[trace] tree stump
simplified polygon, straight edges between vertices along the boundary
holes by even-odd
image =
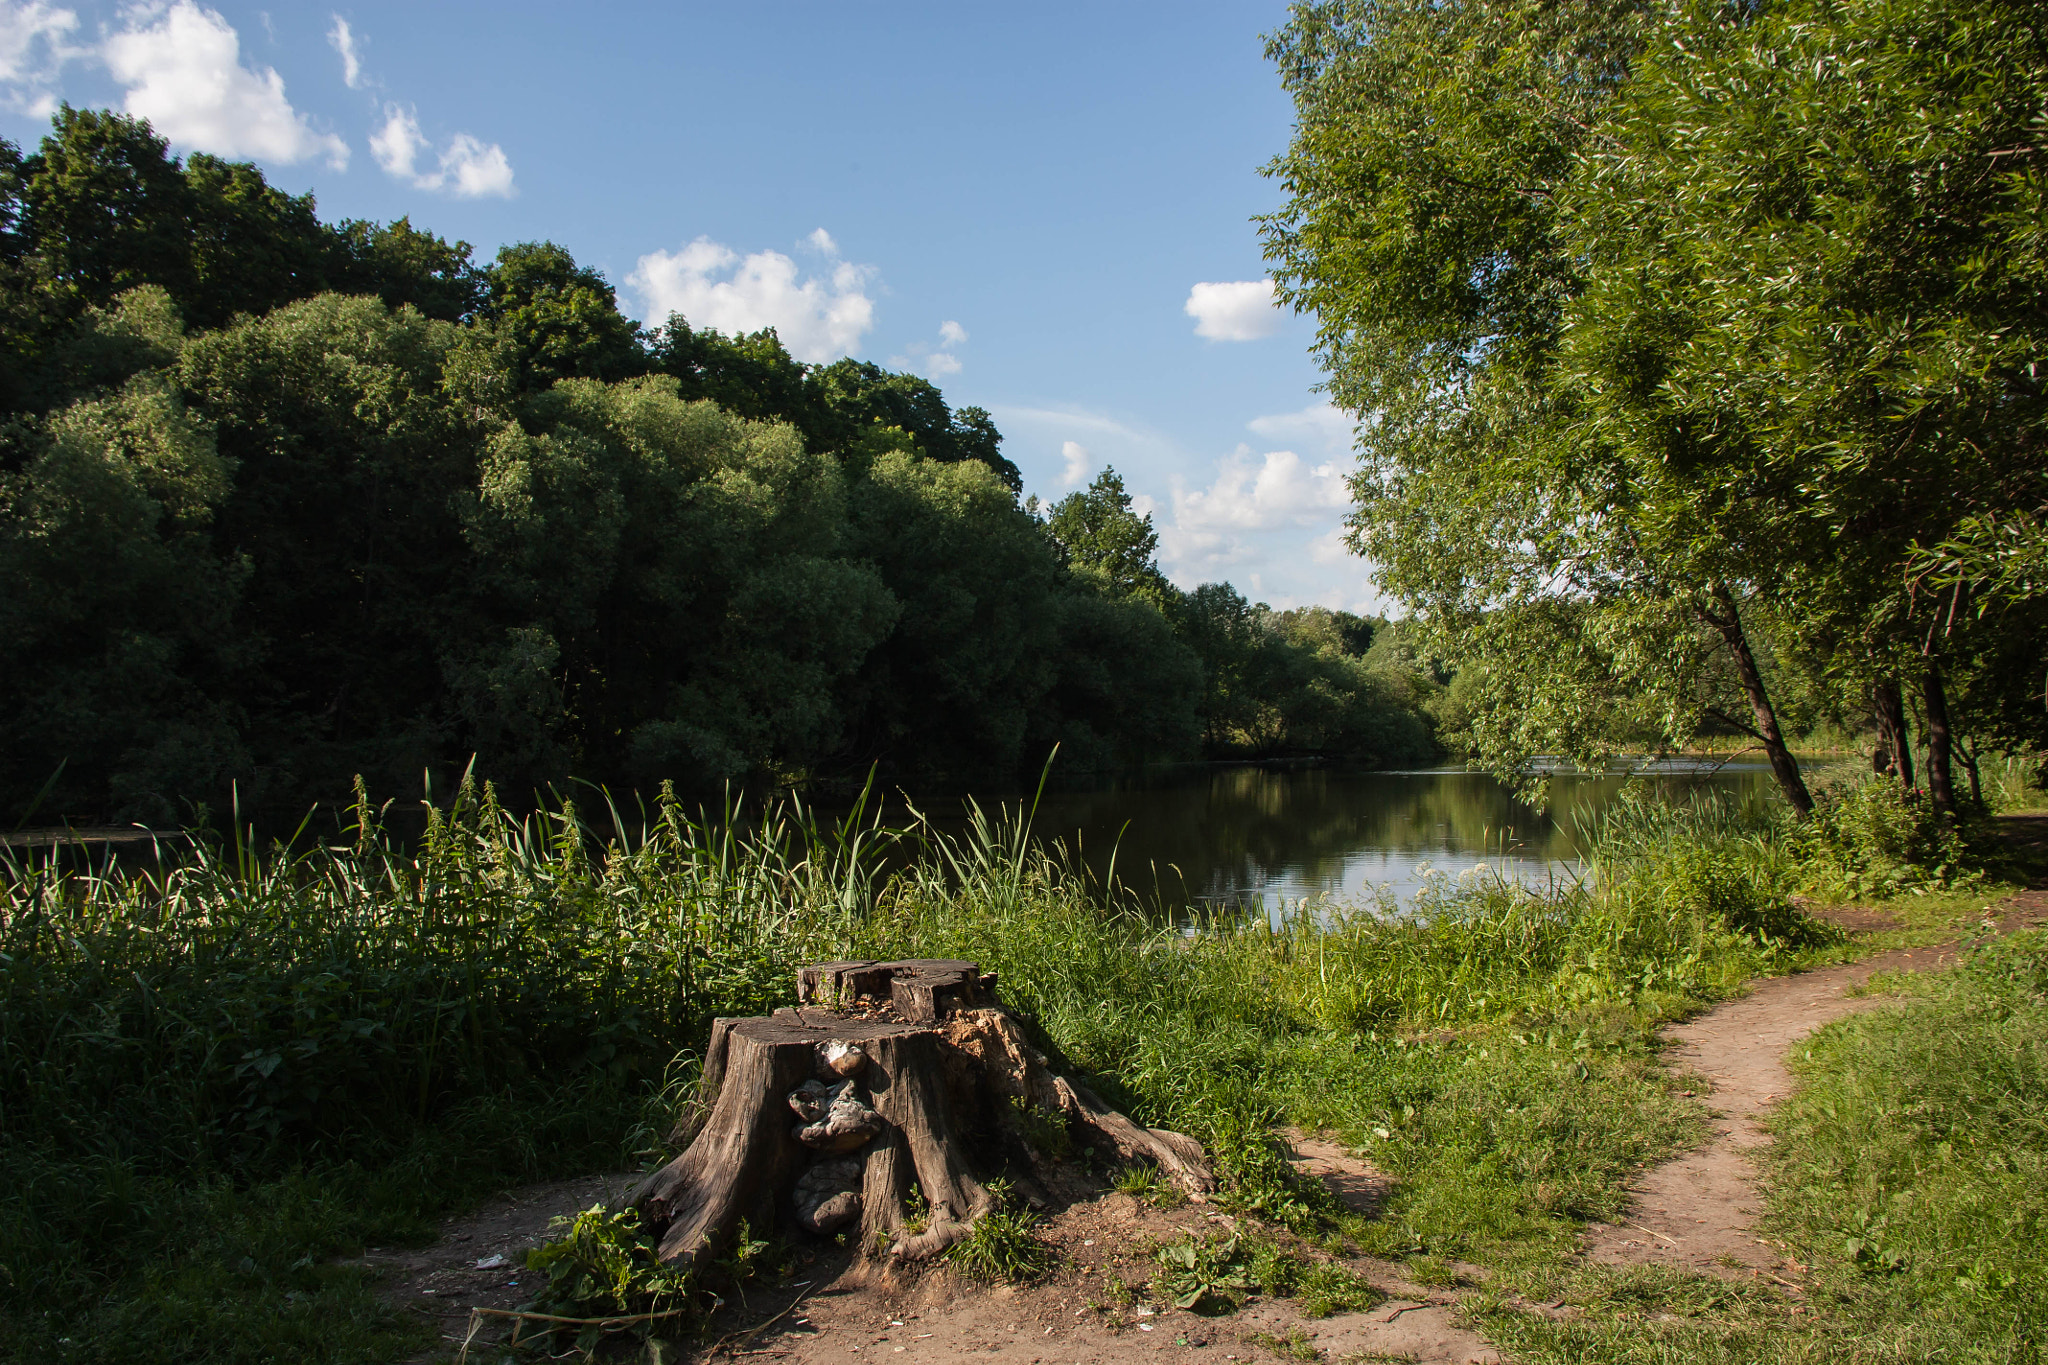
[[[743,1218],[755,1234],[783,1225],[826,1236],[858,1225],[860,1254],[895,1261],[926,1260],[962,1239],[992,1203],[983,1174],[1032,1171],[1047,1159],[1024,1139],[1024,1122],[1065,1124],[1085,1143],[1126,1163],[1153,1163],[1192,1199],[1203,1200],[1214,1184],[1199,1143],[1179,1133],[1144,1128],[1112,1109],[1086,1087],[1054,1074],[994,995],[995,979],[965,961],[829,962],[800,969],[797,1006],[763,1017],[715,1020],[689,1123],[702,1123],[689,1149],[645,1180],[632,1198],[659,1237],[662,1261],[699,1270],[727,1247]],[[912,1228],[912,1183],[922,1195],[922,1228]]]

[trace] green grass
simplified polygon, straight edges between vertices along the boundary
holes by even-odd
[[[1224,1207],[1425,1266],[1472,1259],[1494,1267],[1498,1291],[1560,1284],[1581,1221],[1615,1214],[1630,1173],[1694,1140],[1704,1115],[1658,1065],[1655,1029],[1767,973],[1840,958],[1854,950],[1792,908],[1825,864],[1766,812],[1624,807],[1597,834],[1595,876],[1539,894],[1487,877],[1438,884],[1403,916],[1312,904],[1277,926],[1255,912],[1178,926],[1081,875],[1013,821],[978,815],[959,838],[859,821],[818,830],[794,807],[755,820],[689,819],[670,801],[600,845],[568,809],[517,819],[469,787],[407,848],[385,839],[367,802],[333,846],[261,851],[239,844],[131,879],[17,867],[0,912],[0,1358],[380,1362],[425,1340],[336,1257],[430,1237],[438,1218],[508,1184],[655,1158],[711,1017],[787,1004],[797,964],[837,956],[963,956],[991,969],[1039,1042],[1142,1122],[1193,1133],[1218,1156]],[[1384,1218],[1365,1223],[1295,1179],[1271,1131],[1278,1122],[1333,1129],[1401,1178]],[[1784,1312],[1770,1296],[1729,1304],[1716,1288],[1615,1284],[1613,1302],[1700,1303],[1703,1315]],[[1961,902],[1935,879],[1907,932],[1927,934]],[[1292,1293],[1337,1305],[1357,1290],[1304,1273]],[[1504,1333],[1542,1352],[1536,1329],[1508,1322]]]
[[[1482,1291],[1479,1323],[1492,1339],[1532,1362],[1757,1362],[1816,1365],[1820,1362],[2035,1362],[2048,1342],[2048,973],[2048,934],[2036,929],[1981,948],[1953,971],[1882,979],[1883,1005],[1820,1029],[1793,1054],[1802,1087],[1774,1115],[1765,1233],[1782,1240],[1805,1269],[1806,1294],[1795,1296],[1768,1282],[1737,1284],[1652,1268],[1614,1269],[1525,1257]],[[1563,1299],[1577,1308],[1576,1318],[1558,1323],[1516,1310],[1512,1297]]]

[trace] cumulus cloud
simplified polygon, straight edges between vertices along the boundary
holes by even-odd
[[[1064,466],[1062,473],[1062,488],[1077,488],[1087,480],[1094,463],[1092,454],[1086,447],[1072,440],[1065,440],[1061,447]]]
[[[861,338],[873,327],[874,304],[865,291],[873,270],[842,260],[831,236],[820,227],[803,243],[827,258],[825,274],[805,276],[793,258],[769,249],[744,256],[704,236],[673,252],[661,250],[642,256],[626,282],[639,296],[649,319],[663,319],[681,313],[692,325],[738,334],[772,326],[794,358],[818,364],[855,353]]]
[[[941,323],[939,333],[942,345],[948,347],[962,345],[968,341],[968,332],[956,321],[948,320]]]
[[[287,164],[322,156],[337,170],[346,167],[350,149],[340,137],[316,131],[287,99],[283,79],[273,68],[254,69],[241,65],[237,32],[216,12],[186,0],[169,6],[138,6],[123,13],[125,27],[107,37],[100,54],[114,79],[127,90],[122,105],[128,115],[148,119],[159,132],[174,142],[224,156],[251,157]]]
[[[371,150],[379,165],[390,175],[417,188],[433,191],[444,190],[460,198],[509,197],[515,193],[513,169],[500,145],[487,144],[467,133],[455,133],[439,152],[431,169],[420,164],[423,155],[433,151],[412,112],[396,104],[386,105],[384,124],[370,138]]]
[[[66,38],[79,24],[75,12],[32,0],[28,3],[0,3],[0,87],[5,87],[0,104],[35,118],[45,118],[57,108],[53,86],[62,63],[76,53],[67,46]]]
[[[1172,493],[1171,518],[1160,529],[1161,556],[1173,578],[1184,586],[1220,575],[1233,577],[1262,565],[1300,566],[1304,533],[1330,526],[1349,504],[1344,480],[1335,462],[1312,464],[1290,449],[1255,454],[1250,446],[1242,445],[1218,463],[1214,480],[1206,487],[1191,490],[1176,482]],[[1324,556],[1327,531],[1307,543],[1308,557],[1317,564],[1335,564]]]
[[[362,66],[351,27],[345,19],[334,14],[332,26],[328,34],[328,41],[342,59],[345,85],[351,89],[361,89],[365,83]]]
[[[1255,457],[1248,446],[1243,446],[1220,463],[1218,476],[1208,488],[1194,491],[1176,490],[1174,497],[1175,523],[1191,529],[1261,531],[1322,521],[1349,504],[1344,479],[1334,463],[1311,465],[1292,450],[1271,451]]]
[[[1319,565],[1337,565],[1357,562],[1347,540],[1347,529],[1341,524],[1311,541],[1309,547],[1310,560]]]
[[[1223,282],[1204,282],[1193,285],[1183,310],[1196,320],[1195,334],[1208,339],[1224,341],[1249,341],[1271,335],[1279,325],[1280,318],[1271,279],[1253,281]]]

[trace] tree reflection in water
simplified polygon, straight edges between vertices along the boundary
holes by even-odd
[[[1455,769],[1424,772],[1371,772],[1322,767],[1192,765],[1045,792],[1033,827],[1039,839],[1064,839],[1100,877],[1107,874],[1114,850],[1116,874],[1130,888],[1175,910],[1194,903],[1231,904],[1262,898],[1268,906],[1317,894],[1365,902],[1382,886],[1406,902],[1429,867],[1453,875],[1485,864],[1509,876],[1540,881],[1575,867],[1577,823],[1617,798],[1626,780],[1670,800],[1713,789],[1742,800],[1770,800],[1770,770],[1761,764],[1729,764],[1714,772],[1684,761],[1665,761],[1643,775],[1557,776],[1551,780],[1551,810],[1541,812],[1521,802],[1491,775]]]

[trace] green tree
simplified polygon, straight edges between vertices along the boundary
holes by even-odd
[[[1105,468],[1086,489],[1072,493],[1048,509],[1044,527],[1070,570],[1099,591],[1118,597],[1135,597],[1163,606],[1173,591],[1155,562],[1158,540],[1149,512],[1141,516],[1132,510],[1132,500],[1113,468]]]
[[[1970,644],[1946,623],[1976,582],[1954,577],[1951,598],[1907,592],[1913,550],[2048,504],[2048,400],[2037,367],[2048,338],[2042,229],[2048,186],[2040,173],[2048,52],[2036,7],[2004,0],[1790,0],[1749,17],[1708,5],[1684,10],[1641,62],[1563,203],[1587,283],[1566,311],[1565,377],[1586,415],[1587,438],[1620,456],[1634,495],[1633,528],[1668,544],[1691,539],[1693,558],[1734,557],[1800,645],[1857,688],[1887,689],[1902,675],[1918,680],[1934,802],[1953,811],[1951,672],[1969,666]]]
[[[598,270],[578,266],[568,251],[548,241],[505,246],[483,274],[486,290],[479,314],[512,349],[514,372],[522,388],[542,389],[562,378],[620,379],[642,372],[647,362],[637,340],[637,326],[619,313],[614,289]]]
[[[1271,168],[1290,198],[1262,229],[1283,299],[1319,317],[1318,349],[1339,404],[1363,416],[1352,542],[1428,636],[1430,652],[1475,675],[1471,732],[1481,756],[1505,775],[1523,775],[1533,754],[1559,751],[1591,763],[1632,740],[1682,744],[1715,715],[1752,731],[1768,752],[1788,800],[1803,811],[1811,803],[1783,735],[1745,618],[1759,585],[1729,539],[1644,517],[1625,462],[1583,433],[1574,399],[1557,381],[1565,305],[1581,290],[1581,247],[1568,238],[1557,205],[1652,28],[1646,6],[1624,0],[1567,7],[1534,0],[1338,0],[1302,7],[1269,47],[1299,112],[1294,144]]]

